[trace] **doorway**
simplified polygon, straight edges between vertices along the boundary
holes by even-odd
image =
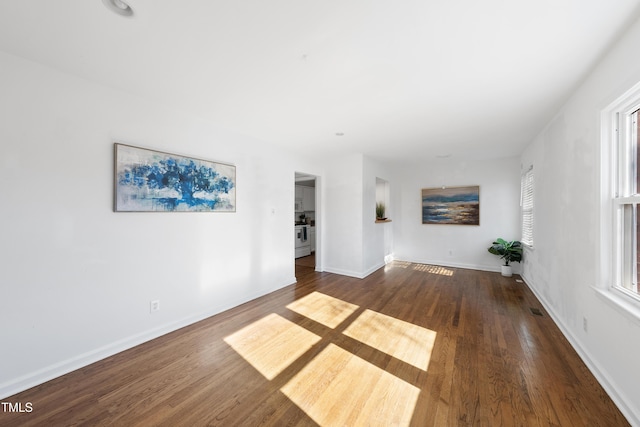
[[[319,239],[319,228],[320,224],[319,217],[320,208],[319,203],[320,199],[319,194],[319,180],[317,176],[306,173],[295,172],[294,184],[295,188],[294,219],[295,267],[297,277],[300,270],[318,270]]]

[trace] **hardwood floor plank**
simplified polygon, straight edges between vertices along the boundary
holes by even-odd
[[[395,262],[362,280],[315,271],[309,267],[295,266],[298,283],[11,397],[6,402],[32,402],[33,413],[0,413],[1,426],[81,425],[172,426],[326,426],[338,425],[487,426],[624,426],[629,425],[525,284],[493,273],[401,262]],[[535,316],[530,309],[539,308],[542,316]]]

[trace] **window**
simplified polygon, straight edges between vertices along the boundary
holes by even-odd
[[[605,267],[603,271],[608,273],[609,278],[602,278],[610,284],[609,289],[617,290],[640,303],[640,292],[638,288],[640,269],[640,214],[639,210],[640,200],[640,152],[638,145],[640,130],[638,123],[638,112],[640,108],[640,83],[617,101],[603,114],[603,166],[602,173],[603,215],[601,239],[603,250],[601,257]],[[608,248],[610,256],[604,253]]]
[[[613,200],[614,236],[614,251],[617,257],[614,285],[638,297],[638,264],[640,252],[638,245],[640,241],[638,237],[640,216],[637,211],[640,203],[640,191],[638,167],[640,165],[638,145],[638,109],[630,113],[620,112],[617,115],[618,128],[617,133],[617,156],[615,157],[617,173],[617,179]]]
[[[533,206],[534,202],[533,197],[534,177],[533,172],[533,165],[522,175],[521,182],[521,196],[522,218],[522,231],[521,242],[526,245],[533,246],[533,227],[534,217]]]

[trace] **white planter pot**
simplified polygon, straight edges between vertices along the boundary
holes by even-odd
[[[511,277],[512,275],[512,267],[509,265],[502,265],[501,268],[501,272],[502,276],[507,277]]]

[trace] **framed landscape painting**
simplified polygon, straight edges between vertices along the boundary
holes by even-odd
[[[466,186],[464,187],[447,187],[422,189],[422,224],[448,224],[471,225],[479,225],[479,186]]]
[[[177,155],[115,143],[115,212],[235,212],[236,166],[227,164]]]

